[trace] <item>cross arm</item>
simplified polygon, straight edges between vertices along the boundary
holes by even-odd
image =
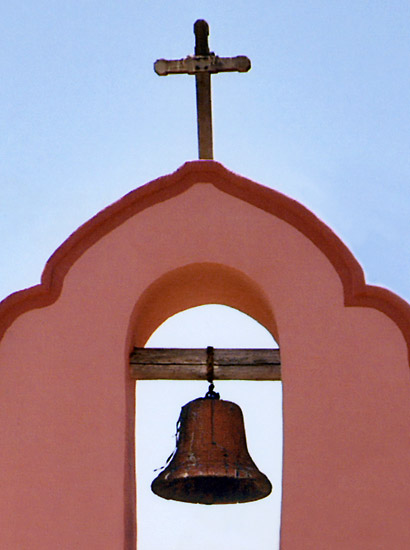
[[[226,57],[220,57],[213,54],[208,55],[194,56],[188,56],[182,59],[173,60],[159,59],[154,64],[154,69],[157,74],[161,76],[172,74],[190,74],[228,72],[246,72],[250,70],[251,66],[251,62],[246,56]]]

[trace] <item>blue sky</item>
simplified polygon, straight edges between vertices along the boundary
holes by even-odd
[[[410,300],[410,258],[407,235],[409,230],[410,132],[409,90],[410,86],[410,4],[406,1],[316,1],[258,2],[230,1],[93,1],[28,0],[3,4],[0,20],[0,66],[2,84],[0,88],[0,256],[1,260],[0,297],[38,282],[45,260],[68,235],[95,213],[130,190],[154,178],[170,172],[197,156],[194,78],[186,75],[158,77],[151,66],[158,57],[177,58],[193,53],[194,39],[192,25],[197,18],[207,18],[211,29],[210,46],[220,56],[247,54],[253,63],[250,73],[219,74],[213,77],[214,158],[232,170],[301,201],[330,226],[351,249],[364,268],[368,281],[387,287]]]
[[[184,75],[160,77],[153,72],[153,62],[159,58],[180,58],[194,52],[193,21],[202,17],[210,23],[210,48],[219,56],[247,55],[253,63],[250,73],[219,74],[212,78],[215,158],[231,170],[288,195],[307,206],[336,232],[358,258],[370,283],[385,286],[410,301],[410,258],[408,237],[410,226],[410,106],[410,2],[397,0],[256,1],[252,3],[241,0],[198,1],[29,0],[3,3],[0,13],[0,112],[0,299],[17,290],[37,284],[47,258],[81,223],[132,189],[176,169],[187,160],[197,159],[195,96],[194,77]]]

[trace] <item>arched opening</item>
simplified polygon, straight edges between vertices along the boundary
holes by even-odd
[[[204,395],[207,389],[207,382],[155,381],[138,381],[137,386],[137,500],[138,550],[154,550],[165,547],[170,550],[187,550],[193,548],[200,550],[233,547],[240,550],[256,547],[261,550],[279,549],[279,535],[282,467],[282,384],[278,382],[216,381],[216,387],[222,398],[236,402],[243,410],[249,451],[259,469],[269,477],[274,487],[272,494],[263,500],[245,504],[206,506],[164,500],[151,493],[150,485],[157,473],[153,469],[162,467],[175,445],[175,427],[181,407],[188,401]],[[189,309],[171,317],[158,328],[147,342],[146,347],[167,347],[204,348],[209,345],[219,348],[267,348],[278,347],[270,332],[252,318],[230,307],[213,304]]]
[[[271,308],[270,301],[257,283],[252,279],[237,269],[221,264],[207,262],[189,264],[166,273],[150,284],[140,297],[135,307],[130,320],[127,344],[127,350],[131,351],[134,346],[144,346],[155,330],[163,323],[172,316],[187,309],[207,304],[219,304],[232,307],[256,320],[264,327],[280,342],[274,314]]]

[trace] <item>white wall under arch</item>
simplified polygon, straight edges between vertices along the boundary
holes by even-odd
[[[282,462],[282,386],[280,382],[218,381],[215,388],[221,393],[221,398],[234,401],[240,405],[244,414],[249,450],[258,467],[269,477],[275,487],[271,496],[255,503],[217,506],[196,505],[163,500],[150,492],[150,483],[157,474],[153,470],[162,466],[174,447],[175,426],[181,407],[187,402],[203,395],[207,388],[207,382],[155,381],[140,381],[137,385],[138,398],[137,419],[137,442],[140,450],[137,455],[138,487],[138,550],[157,550],[166,539],[167,550],[187,550],[194,547],[198,550],[226,548],[232,547],[239,550],[255,547],[261,550],[274,550],[279,548],[279,540]],[[205,347],[210,344],[215,347],[252,348],[277,347],[270,333],[252,318],[232,308],[215,304],[192,308],[171,317],[157,329],[147,343],[147,347]]]

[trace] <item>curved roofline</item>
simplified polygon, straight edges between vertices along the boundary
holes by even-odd
[[[345,306],[372,307],[386,314],[400,328],[407,343],[410,358],[410,305],[397,295],[386,289],[366,284],[362,268],[351,252],[332,230],[301,204],[278,192],[231,172],[218,162],[206,160],[188,162],[173,173],[154,180],[132,191],[116,202],[104,209],[80,227],[54,252],[45,265],[40,284],[12,294],[0,302],[0,339],[18,316],[29,310],[47,306],[55,302],[60,295],[66,274],[78,258],[96,242],[132,216],[156,204],[167,200],[178,195],[197,183],[210,183],[223,192],[246,202],[289,223],[308,238],[323,252],[337,272],[343,285]]]

